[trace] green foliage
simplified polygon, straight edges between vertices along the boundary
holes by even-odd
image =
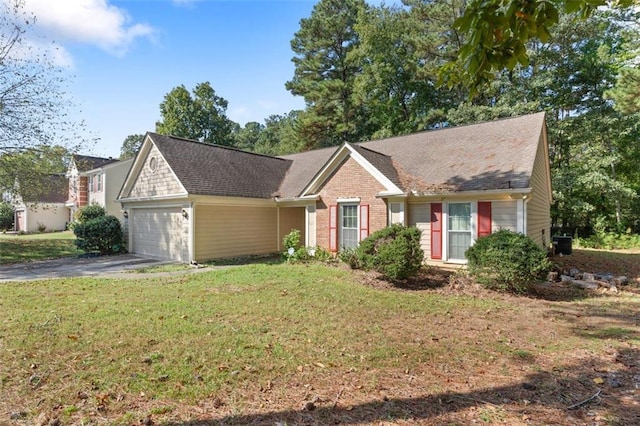
[[[521,293],[526,291],[530,283],[536,280],[544,278],[551,268],[551,264],[544,249],[539,246],[528,236],[503,229],[487,236],[478,239],[474,245],[467,249],[465,256],[468,261],[469,273],[480,283],[491,289]]]
[[[481,86],[495,78],[496,74],[504,69],[513,70],[518,65],[529,66],[529,57],[526,44],[531,40],[536,39],[544,43],[552,39],[551,28],[558,24],[560,13],[573,14],[574,18],[587,19],[599,6],[612,5],[627,9],[635,0],[621,0],[610,3],[604,0],[566,0],[559,2],[538,1],[532,2],[524,2],[513,0],[473,0],[467,4],[463,16],[456,20],[454,27],[460,34],[464,40],[459,52],[459,59],[443,68],[443,79],[450,84],[464,82],[474,93]]]
[[[208,143],[213,143],[221,145],[231,145],[233,141],[232,133],[233,122],[227,118],[226,113],[228,102],[217,94],[208,81],[197,84],[191,93],[182,85],[176,87],[166,94],[163,101],[160,105],[161,121],[156,123],[156,129],[158,133],[202,141]]]
[[[13,229],[14,221],[14,211],[13,207],[10,203],[4,202],[0,202],[0,230],[8,230]]]
[[[306,148],[337,145],[345,141],[358,141],[362,139],[363,124],[367,119],[363,109],[354,101],[354,81],[362,66],[361,61],[350,54],[359,43],[359,36],[355,28],[358,17],[367,7],[364,0],[321,0],[314,7],[310,17],[300,20],[300,27],[290,44],[295,55],[292,59],[295,67],[293,79],[286,83],[286,87],[292,94],[304,97],[307,108],[299,118],[301,139],[306,141]]]
[[[604,249],[608,250],[619,249],[640,249],[640,235],[628,233],[604,232],[596,232],[596,233],[586,238],[577,238],[576,242],[578,246],[587,248]]]
[[[421,231],[415,227],[406,227],[400,224],[395,224],[375,232],[361,242],[357,249],[352,250],[344,250],[339,257],[353,268],[373,269],[379,272],[389,279],[394,281],[408,278],[414,275],[421,269],[424,258],[424,253],[420,246]]]
[[[76,246],[86,252],[97,251],[102,254],[117,253],[124,252],[123,239],[123,232],[120,222],[115,216],[109,215],[104,215],[82,221],[76,224],[73,230],[76,237]]]
[[[141,134],[133,134],[127,136],[123,142],[120,153],[120,160],[125,160],[131,158],[135,156],[139,150],[143,142],[145,135]]]
[[[640,112],[640,68],[623,68],[621,70],[615,87],[610,90],[606,93],[607,97],[614,100],[617,109],[621,112],[627,114],[631,114]]]
[[[330,253],[321,247],[304,247],[300,245],[300,231],[296,229],[292,229],[283,239],[283,245],[285,250],[282,254],[283,258],[290,262],[294,262],[327,261],[331,259]]]
[[[83,207],[78,210],[75,214],[75,220],[80,223],[84,223],[90,220],[105,216],[106,215],[106,211],[104,207],[97,204],[91,204]]]

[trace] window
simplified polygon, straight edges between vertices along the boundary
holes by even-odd
[[[151,157],[149,161],[149,168],[152,173],[155,173],[157,170],[157,161],[156,157]]]
[[[94,181],[94,175],[89,175],[89,181],[88,186],[89,192],[95,192]]]
[[[98,174],[97,176],[96,174],[97,180],[97,192],[101,192],[103,188],[102,187],[102,174]]]
[[[472,240],[471,213],[471,203],[450,203],[448,206],[448,258],[452,260],[465,260],[465,251],[470,247]]]
[[[356,248],[358,245],[358,204],[340,204],[340,248]]]

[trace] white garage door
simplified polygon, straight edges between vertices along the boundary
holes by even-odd
[[[183,240],[183,219],[180,207],[175,208],[143,209],[134,209],[131,214],[132,218],[130,222],[131,234],[131,252],[147,256],[178,261],[187,261],[185,258],[185,249],[187,242]]]

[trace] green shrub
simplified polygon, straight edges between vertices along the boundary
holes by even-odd
[[[92,204],[83,207],[78,210],[75,214],[74,218],[77,222],[82,223],[86,222],[93,219],[106,216],[105,208],[97,204]]]
[[[600,232],[595,233],[587,238],[578,238],[576,242],[578,246],[586,248],[605,249],[609,250],[618,249],[629,249],[640,248],[640,235],[628,233]]]
[[[14,222],[14,211],[13,207],[10,203],[4,202],[0,202],[0,230],[8,230],[13,228]]]
[[[424,253],[420,246],[421,231],[415,227],[405,227],[399,223],[375,232],[361,242],[355,253],[346,252],[341,254],[341,259],[345,259],[352,268],[374,269],[389,279],[394,280],[402,280],[414,275],[421,269],[424,258]]]
[[[480,283],[491,289],[521,293],[527,290],[529,284],[536,280],[544,278],[551,268],[551,263],[547,257],[546,251],[535,243],[532,239],[522,234],[506,230],[502,230],[477,240],[475,244],[468,249],[465,254],[468,261],[469,273]]]
[[[119,220],[114,216],[110,215],[106,215],[87,220],[76,224],[73,231],[77,238],[75,242],[77,247],[85,251],[98,251],[103,254],[124,252],[123,239],[123,231]]]
[[[293,229],[284,237],[282,242],[285,250],[282,254],[283,258],[290,262],[326,261],[330,259],[331,257],[330,253],[326,250],[320,247],[304,247],[300,245],[300,231],[296,229]]]

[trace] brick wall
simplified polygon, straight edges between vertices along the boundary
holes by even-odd
[[[78,186],[78,206],[80,207],[84,206],[88,204],[88,176],[80,176]]]
[[[360,198],[360,205],[370,205],[369,219],[370,223],[369,232],[372,233],[387,226],[387,206],[384,200],[374,196],[385,189],[382,185],[353,159],[348,158],[327,180],[319,191],[320,199],[316,204],[317,245],[329,249],[329,206],[337,204],[337,198]]]

